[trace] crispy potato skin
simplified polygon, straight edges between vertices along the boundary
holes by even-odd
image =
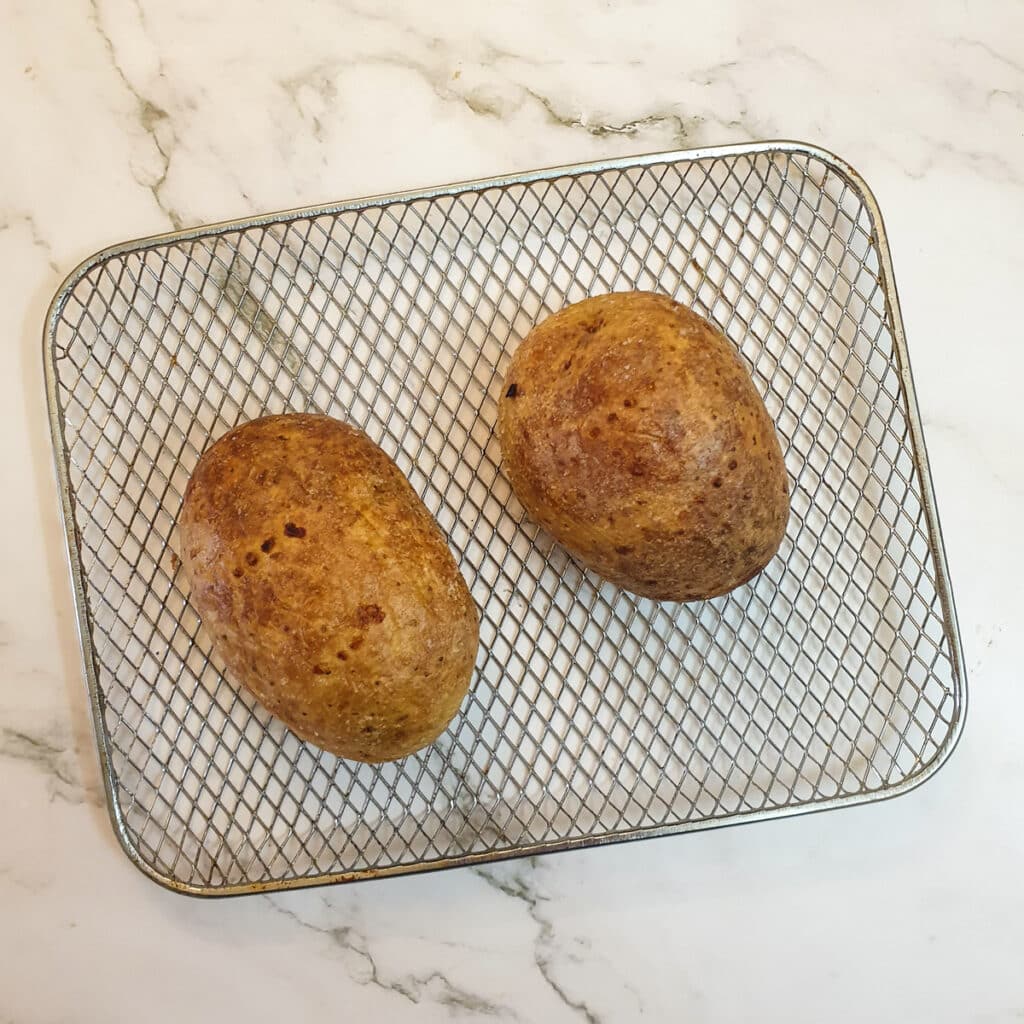
[[[779,442],[772,422],[739,355],[720,331],[688,308],[658,293],[629,292],[599,296],[571,305],[540,323],[515,351],[501,390],[498,425],[504,471],[529,514],[588,567],[629,591],[660,600],[690,601],[718,596],[749,580],[767,565],[779,548],[789,515],[788,485]]]
[[[397,466],[360,431],[326,416],[291,414],[257,419],[230,431],[203,454],[188,484],[179,521],[181,556],[194,604],[228,672],[303,739],[345,758],[372,763],[402,757],[434,741],[457,711],[469,685],[478,646],[478,613],[443,536]]]

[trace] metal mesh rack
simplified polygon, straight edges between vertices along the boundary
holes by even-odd
[[[291,212],[143,240],[104,250],[74,272],[54,299],[43,337],[48,399],[85,663],[112,820],[129,857],[156,880],[185,893],[234,893],[385,875],[693,829],[877,799],[906,790],[932,773],[951,751],[962,724],[966,696],[959,642],[883,227],[875,201],[854,171],[832,155],[797,143],[768,143],[612,161]],[[210,441],[247,418],[284,410],[328,412],[360,426],[397,461],[446,534],[483,614],[476,677],[463,710],[437,745],[400,762],[374,767],[345,762],[301,743],[220,672],[181,584],[174,528],[186,479]],[[794,510],[780,555],[752,583],[712,602],[662,605],[634,597],[586,573],[525,518],[500,470],[494,427],[498,384],[512,349],[541,316],[589,294],[634,288],[664,290],[717,323],[741,350],[782,436]]]

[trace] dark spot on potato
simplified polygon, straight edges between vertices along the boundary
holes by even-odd
[[[512,399],[516,398],[521,393],[516,383],[513,382],[508,388],[506,392],[506,397]]]
[[[358,650],[362,645],[364,641],[364,636],[358,636],[351,640],[349,646],[352,651]]]
[[[236,567],[233,571],[233,576],[236,578],[240,578],[244,575],[244,571],[240,567]]]
[[[728,470],[734,470],[737,468],[738,464],[737,460],[733,459],[728,463]]]
[[[287,440],[287,436],[282,434],[277,435],[277,440],[285,441]]]
[[[601,432],[599,427],[594,426],[589,429],[588,433],[591,438],[595,438],[599,437]]]
[[[628,399],[623,400],[623,407],[627,408],[631,408],[635,405],[635,401],[630,398],[626,398]]]
[[[248,552],[245,556],[246,563],[250,566],[255,566],[258,561],[258,556],[252,552]]]
[[[291,630],[289,625],[285,624],[281,626],[283,633],[290,633]]]
[[[318,664],[312,666],[312,670],[313,674],[322,676],[331,675],[331,669],[322,666]]]
[[[262,542],[261,546],[261,550],[265,553],[269,553],[274,546],[275,542],[273,538],[267,538]]]
[[[347,661],[347,654],[343,651],[339,651],[335,654],[337,658],[342,661]]]
[[[199,548],[192,548],[189,553],[189,558],[196,558],[199,552]]]
[[[616,547],[615,550],[616,554],[625,555],[631,554],[634,550],[633,546],[622,545]]]
[[[363,727],[363,733],[368,734],[372,734],[374,731],[374,727],[371,725],[367,725]]]
[[[720,488],[722,485],[722,481],[720,477],[717,477],[712,480],[712,486],[715,488]]]
[[[607,422],[611,423],[616,422],[618,418],[617,414],[613,412],[608,414],[607,418]]]
[[[649,579],[645,580],[645,584],[649,586],[654,586],[658,585],[659,580],[655,579]]]
[[[284,534],[289,537],[300,538],[304,537],[306,534],[306,529],[291,522],[287,522],[284,527]]]
[[[637,477],[642,477],[645,473],[645,467],[641,461],[633,461],[630,465],[629,470],[630,474]]]
[[[378,623],[383,622],[385,618],[385,614],[377,604],[365,604],[359,606],[356,611],[356,621],[360,627],[364,627],[372,623]]]
[[[598,318],[598,319],[582,326],[583,331],[588,334],[596,334],[604,325],[606,321],[602,318]]]
[[[382,680],[378,679],[376,681],[375,679],[373,684],[376,688],[377,687],[381,686],[382,682]]]
[[[572,360],[571,358],[563,362],[563,370],[568,370],[571,368]]]

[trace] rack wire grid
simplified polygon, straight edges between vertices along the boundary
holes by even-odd
[[[689,830],[870,801],[904,792],[931,775],[953,750],[967,700],[960,646],[884,229],[875,199],[843,160],[804,143],[772,142],[606,161],[247,219],[113,246],[82,263],[55,296],[44,332],[44,357],[53,438],[88,686],[112,821],[127,855],[149,876],[181,893],[229,894],[388,875]],[[220,671],[178,571],[175,525],[185,485],[203,449],[234,425],[267,412],[326,412],[359,426],[397,462],[446,534],[482,614],[479,656],[469,698],[437,744],[398,762],[373,767],[344,761],[301,742]],[[527,518],[502,474],[494,429],[499,382],[514,346],[542,316],[590,294],[629,289],[662,290],[718,324],[740,350],[782,438],[793,508],[782,550],[761,575],[728,595],[705,603],[660,604],[628,594],[584,571]]]

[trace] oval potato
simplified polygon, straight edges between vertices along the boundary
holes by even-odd
[[[738,353],[718,329],[684,306],[661,294],[633,292],[599,296],[571,305],[540,323],[514,353],[500,395],[498,427],[503,464],[514,490],[531,517],[594,571],[628,590],[657,599],[686,601],[717,596],[749,580],[767,564],[781,545],[789,513],[788,488],[781,449],[771,420]]]
[[[346,758],[370,763],[399,758],[433,742],[450,722],[467,691],[478,647],[477,610],[440,531],[398,467],[360,431],[326,416],[291,414],[256,419],[229,432],[203,454],[188,484],[179,521],[182,561],[191,589],[191,598],[228,672],[303,739]]]

